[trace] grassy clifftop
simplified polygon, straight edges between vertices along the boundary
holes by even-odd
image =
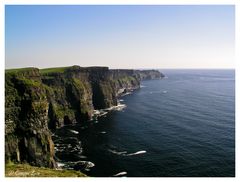
[[[87,177],[86,175],[78,171],[72,170],[60,170],[45,168],[41,167],[37,167],[31,166],[27,164],[6,164],[5,169],[5,176],[8,177]]]

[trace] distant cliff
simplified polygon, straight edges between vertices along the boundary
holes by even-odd
[[[45,69],[29,68],[6,70],[5,77],[5,156],[6,162],[10,161],[17,162],[26,162],[36,166],[55,167],[56,165],[54,158],[54,145],[52,141],[50,130],[58,128],[65,125],[90,120],[93,116],[94,110],[98,109],[102,109],[117,105],[117,99],[124,93],[130,90],[138,89],[140,86],[140,81],[148,79],[159,79],[165,76],[157,70],[110,70],[106,67],[87,67],[71,66],[73,67],[53,68]]]

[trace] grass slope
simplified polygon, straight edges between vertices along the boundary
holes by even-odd
[[[86,175],[80,172],[73,170],[60,170],[45,168],[41,167],[37,167],[31,166],[27,164],[6,164],[5,169],[5,176],[8,177],[87,177]]]
[[[54,68],[50,68],[40,69],[40,73],[42,74],[55,73],[65,73],[63,72],[67,69],[71,67],[56,67]]]

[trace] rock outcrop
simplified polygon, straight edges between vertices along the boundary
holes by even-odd
[[[52,141],[50,132],[48,128],[48,116],[49,104],[46,95],[46,91],[41,81],[41,77],[38,69],[32,68],[31,69],[27,69],[17,72],[13,72],[5,74],[6,78],[5,89],[5,155],[6,161],[13,161],[20,162],[24,161],[37,166],[42,166],[55,167],[55,162],[53,158],[54,154],[54,145]]]
[[[147,79],[158,79],[165,76],[158,71],[152,70],[146,70],[142,71],[136,70],[110,70],[106,67],[86,67],[72,66],[72,67],[44,69],[40,70],[36,68],[27,68],[12,70],[6,70],[5,77],[5,157],[6,161],[21,162],[26,162],[36,166],[52,167],[56,166],[54,159],[54,145],[51,136],[51,131],[64,125],[69,124],[86,121],[91,119],[95,109],[102,109],[117,105],[117,99],[127,91],[131,91],[140,87],[140,81]]]

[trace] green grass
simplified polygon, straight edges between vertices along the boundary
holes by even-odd
[[[63,116],[68,116],[70,118],[74,118],[75,114],[74,116],[74,110],[70,109],[71,108],[65,107],[63,106],[58,104],[54,104],[53,107],[54,110],[57,117],[57,119],[61,119],[65,117]]]
[[[70,67],[56,67],[54,68],[50,68],[40,69],[40,73],[42,74],[57,73],[64,73],[64,71],[68,68]]]
[[[86,175],[78,171],[72,170],[59,170],[47,168],[30,166],[31,165],[25,164],[17,164],[9,163],[11,164],[6,164],[5,169],[5,176],[8,177],[87,177]]]
[[[73,78],[72,80],[74,80],[72,82],[76,88],[80,89],[78,90],[83,90],[84,91],[85,90],[85,86],[82,81],[78,80],[80,79]]]
[[[62,73],[68,68],[70,67],[54,67],[56,68],[51,68],[39,69],[39,71],[41,74],[56,73]],[[34,69],[38,69],[33,67],[28,67],[26,68],[21,68],[11,69],[7,69],[6,68],[5,73],[17,73],[26,71],[30,71]]]
[[[23,82],[25,85],[30,86],[40,87],[41,86],[41,82],[36,80],[23,78],[19,78],[19,80]]]
[[[15,73],[19,72],[30,71],[37,68],[32,67],[28,67],[26,68],[21,68],[11,69],[7,69],[6,68],[5,73]]]

